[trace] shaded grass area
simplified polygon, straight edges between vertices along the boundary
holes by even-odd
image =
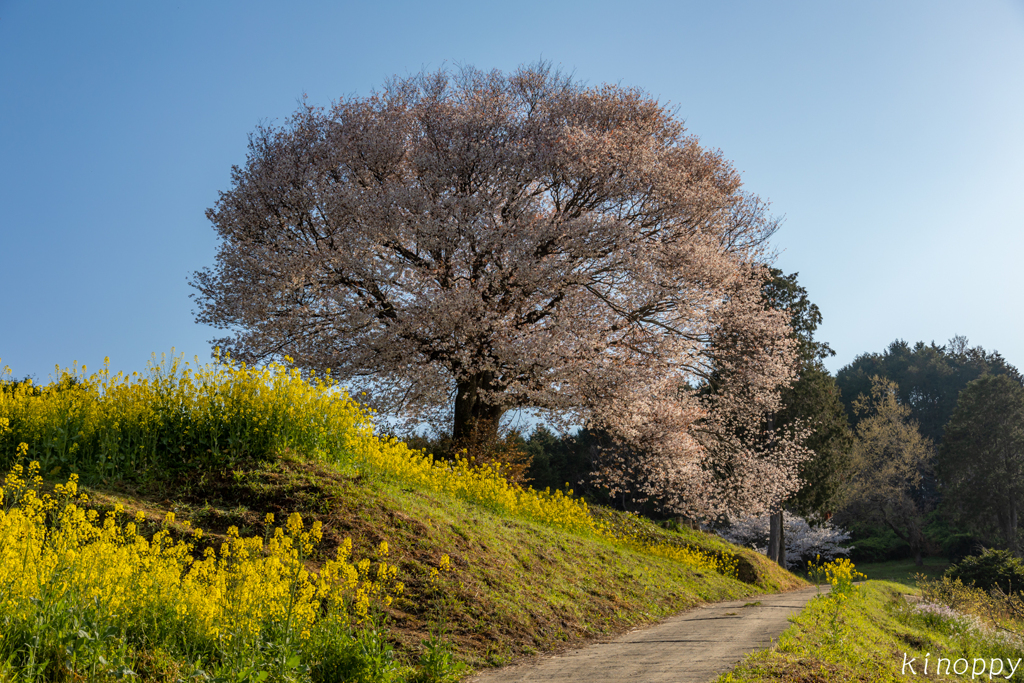
[[[822,683],[853,681],[873,682],[904,681],[919,678],[933,680],[971,680],[971,670],[961,677],[951,673],[937,676],[935,667],[940,658],[949,659],[946,669],[958,660],[963,662],[961,668],[983,660],[987,667],[993,658],[1010,657],[1015,660],[1024,654],[1014,647],[1007,648],[1000,634],[991,632],[988,636],[965,626],[966,622],[923,614],[914,609],[919,591],[900,583],[874,580],[865,582],[837,609],[836,602],[823,595],[813,599],[771,648],[751,654],[732,671],[718,678],[716,683],[753,683],[757,682]],[[926,659],[929,667],[927,675],[924,670]],[[1004,675],[1011,670],[1007,664]]]
[[[205,530],[206,545],[220,546],[229,526],[237,526],[243,535],[262,535],[264,514],[300,512],[305,519],[324,523],[324,539],[311,561],[311,569],[333,555],[345,538],[352,538],[356,556],[369,554],[382,540],[387,542],[407,591],[387,611],[388,638],[406,661],[415,661],[430,633],[443,629],[453,642],[458,657],[476,667],[503,665],[521,656],[566,649],[594,637],[618,633],[704,602],[793,588],[805,583],[757,553],[733,546],[716,537],[688,529],[669,531],[641,518],[601,509],[595,511],[606,525],[618,529],[629,542],[615,543],[505,516],[451,497],[405,488],[401,484],[352,475],[288,454],[272,462],[239,469],[199,473],[172,481],[153,480],[134,486],[113,483],[88,489],[95,503],[109,508],[121,502],[131,515],[140,510],[155,519],[174,511],[178,525],[187,521]],[[643,545],[693,546],[711,554],[735,554],[741,580],[644,552]],[[429,578],[445,554],[449,555],[454,569],[432,582]]]
[[[889,581],[911,587],[916,586],[916,576],[920,574],[932,579],[940,578],[949,566],[948,561],[943,557],[931,557],[923,559],[923,566],[919,567],[915,564],[913,559],[908,559],[874,563],[857,564],[857,570],[866,575],[869,580]]]

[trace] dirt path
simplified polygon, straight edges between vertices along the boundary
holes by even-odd
[[[668,683],[705,683],[731,668],[747,653],[769,646],[788,626],[788,617],[798,613],[818,591],[814,587],[791,592],[709,604],[675,616],[648,628],[630,632],[614,640],[598,643],[564,654],[537,658],[521,664],[481,673],[469,679],[468,683]]]

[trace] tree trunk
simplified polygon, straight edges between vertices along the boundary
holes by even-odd
[[[1016,508],[1015,496],[1011,492],[1008,502],[1008,511],[1004,534],[1008,549],[1015,555],[1018,555],[1017,533],[1018,517],[1018,512]]]
[[[466,448],[472,445],[492,443],[497,440],[499,422],[506,409],[483,402],[480,395],[481,390],[492,389],[493,373],[486,372],[477,374],[458,382],[454,410],[454,418],[452,434],[453,442]]]
[[[927,545],[927,540],[922,529],[916,524],[910,528],[910,544],[915,556],[915,565],[919,567],[923,567],[923,553]]]
[[[905,533],[887,517],[883,508],[882,517],[883,521],[894,533],[898,538],[905,541],[910,547],[911,552],[914,554],[916,566],[923,566],[923,551],[926,541],[923,533],[916,524],[909,523],[908,528]]]
[[[784,529],[784,518],[783,511],[779,510],[778,515],[779,541],[778,563],[784,570],[787,566],[785,530]]]
[[[770,529],[768,551],[768,558],[776,562],[785,568],[785,545],[783,521],[783,513],[780,509],[779,511],[770,515],[769,521]]]

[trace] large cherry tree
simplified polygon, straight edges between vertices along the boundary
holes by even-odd
[[[608,85],[586,88],[540,63],[508,74],[467,68],[396,79],[368,97],[346,97],[326,109],[304,104],[281,126],[261,126],[251,135],[247,163],[233,169],[231,186],[207,214],[221,239],[215,265],[194,275],[199,321],[227,331],[216,343],[237,358],[255,363],[289,356],[298,367],[331,372],[386,411],[448,424],[457,440],[493,435],[505,411],[533,407],[567,421],[606,427],[645,454],[665,487],[677,490],[680,510],[707,511],[714,505],[756,508],[795,489],[794,464],[801,457],[765,441],[762,417],[778,407],[778,389],[793,378],[794,355],[785,313],[764,306],[760,292],[767,275],[766,241],[777,227],[764,202],[741,188],[740,176],[718,151],[703,148],[671,110],[640,90]],[[757,446],[735,442],[736,422],[762,434]],[[713,393],[699,390],[714,377],[720,384]]]

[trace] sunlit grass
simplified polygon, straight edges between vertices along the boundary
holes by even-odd
[[[870,682],[897,682],[916,678],[950,680],[1006,679],[1024,674],[1024,605],[1018,596],[996,596],[954,581],[925,579],[915,588],[898,583],[873,580],[854,586],[852,574],[845,579],[836,575],[830,576],[833,591],[839,588],[844,597],[840,601],[827,593],[814,598],[800,614],[792,618],[793,625],[782,634],[774,647],[751,654],[732,671],[718,678],[718,683],[758,683],[771,681]]]

